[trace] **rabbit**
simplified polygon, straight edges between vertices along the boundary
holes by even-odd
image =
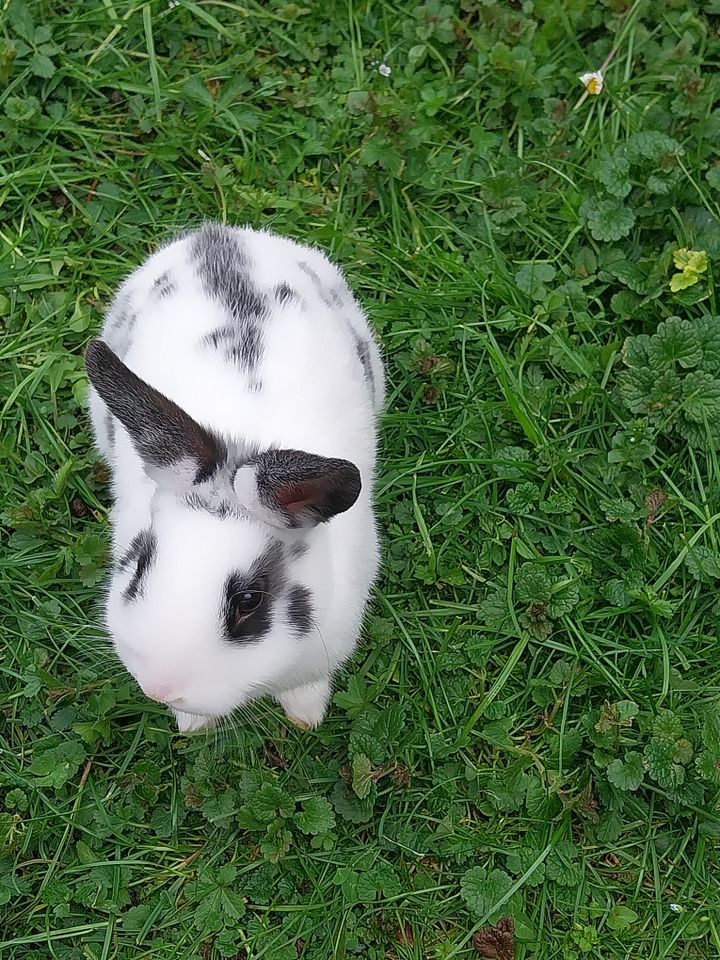
[[[338,268],[317,249],[267,231],[207,223],[158,249],[121,284],[100,333],[86,348],[90,412],[96,444],[112,472],[112,567],[105,603],[105,623],[117,655],[148,697],[171,708],[181,733],[203,729],[260,696],[274,697],[294,723],[309,729],[320,725],[326,712],[336,671],[353,655],[380,562],[378,532],[373,503],[378,420],[385,403],[385,375],[380,351],[367,319]]]

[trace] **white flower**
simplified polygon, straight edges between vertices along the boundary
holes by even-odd
[[[603,91],[604,79],[603,74],[601,70],[594,71],[585,73],[579,78],[585,87],[588,93],[592,95],[598,95]]]
[[[379,65],[378,70],[381,75],[385,77],[390,76],[392,71],[390,66],[384,62]]]
[[[670,909],[672,912],[679,913],[683,912],[683,908],[680,904],[676,903],[671,903],[670,905]]]

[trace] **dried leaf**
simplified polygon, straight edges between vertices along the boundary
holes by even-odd
[[[473,944],[478,953],[486,960],[514,960],[515,954],[514,920],[510,915],[500,919],[495,925],[483,927],[473,938]]]

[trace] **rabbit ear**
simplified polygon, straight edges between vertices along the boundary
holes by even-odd
[[[259,507],[269,522],[285,527],[311,527],[327,521],[353,506],[361,492],[361,479],[358,467],[346,460],[329,458],[295,450],[268,450],[237,470],[233,484],[236,495],[243,505],[252,510]]]
[[[125,427],[149,477],[164,486],[182,489],[209,480],[227,460],[227,450],[224,442],[199,424],[180,407],[131,371],[102,340],[94,339],[87,347],[85,358],[87,373],[92,384],[110,411]]]

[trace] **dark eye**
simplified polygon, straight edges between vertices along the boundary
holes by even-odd
[[[238,626],[244,623],[262,604],[266,594],[266,583],[264,579],[260,579],[253,582],[246,587],[242,584],[229,598],[229,621],[234,626]]]
[[[270,577],[264,576],[249,577],[240,573],[234,573],[229,576],[224,588],[224,596],[221,614],[224,637],[229,641],[244,643],[259,641],[268,632],[272,620],[273,596],[272,581]]]
[[[232,602],[236,619],[240,619],[248,616],[258,609],[264,598],[264,585],[259,582],[254,584],[248,589],[237,594],[232,598]]]

